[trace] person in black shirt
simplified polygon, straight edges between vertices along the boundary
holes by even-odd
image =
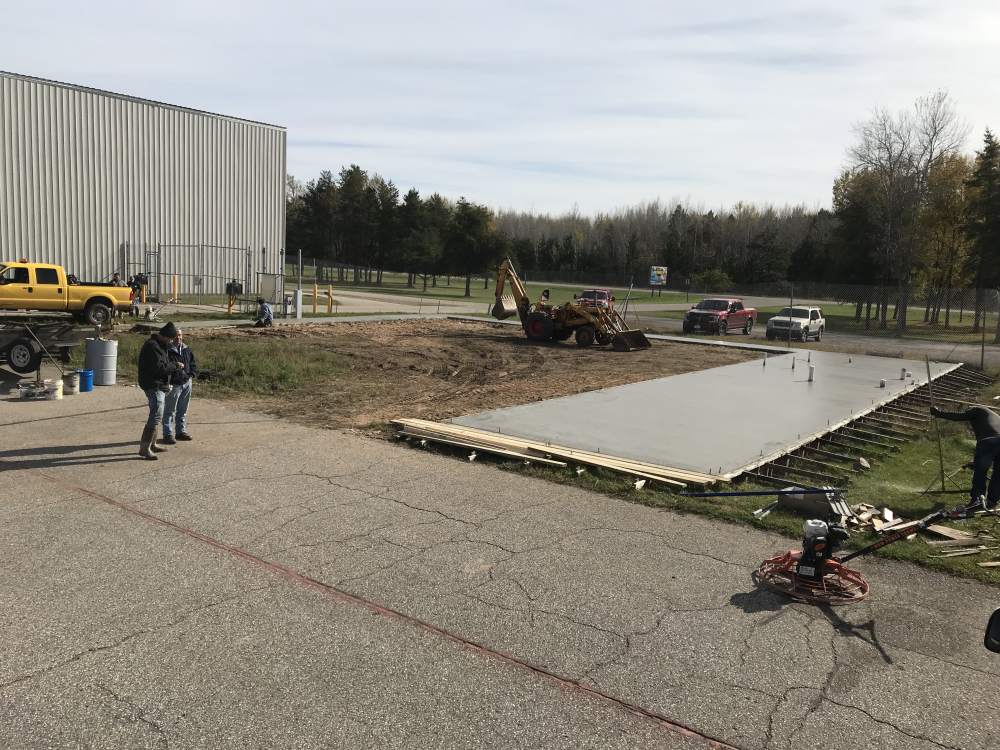
[[[147,396],[149,412],[140,442],[139,455],[148,460],[157,460],[155,453],[166,450],[156,445],[155,440],[157,428],[163,418],[165,396],[170,390],[170,381],[172,372],[184,368],[182,363],[171,362],[167,349],[177,335],[177,330],[172,322],[162,327],[158,332],[151,335],[141,348],[138,359],[138,384]]]
[[[973,473],[971,492],[971,502],[977,505],[985,495],[986,508],[995,508],[1000,497],[1000,440],[1000,417],[990,409],[977,406],[969,408],[962,412],[946,412],[932,406],[930,410],[933,416],[949,420],[968,422],[975,435],[977,441],[972,465]],[[986,486],[986,475],[991,466],[993,467],[988,490]]]

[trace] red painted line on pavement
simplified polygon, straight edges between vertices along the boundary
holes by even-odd
[[[636,716],[650,720],[667,730],[717,750],[742,750],[737,747],[670,719],[654,711],[613,696],[594,687],[560,675],[512,655],[481,644],[420,619],[342,590],[301,573],[280,563],[266,560],[240,548],[137,508],[124,502],[61,480],[44,472],[38,473],[46,479],[65,488],[76,491],[152,523],[169,529],[288,579],[304,587],[312,589],[335,601],[359,606],[388,619],[402,622],[429,632],[470,651],[532,673],[566,690],[578,692],[614,706]]]

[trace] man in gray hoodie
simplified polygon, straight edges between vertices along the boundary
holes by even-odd
[[[986,507],[991,509],[995,508],[1000,497],[1000,430],[1000,416],[991,410],[984,407],[974,406],[962,412],[946,412],[932,406],[930,411],[933,416],[949,420],[968,422],[977,440],[972,464],[973,472],[971,495],[971,504],[980,504],[984,498]],[[986,487],[987,471],[993,466],[988,491]]]

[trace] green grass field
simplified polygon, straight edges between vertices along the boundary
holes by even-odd
[[[253,339],[221,338],[207,337],[193,341],[200,369],[213,372],[213,378],[197,381],[198,396],[223,398],[250,395],[264,396],[280,391],[294,389],[323,381],[347,371],[347,367],[340,356],[331,352],[319,341],[270,338],[265,342]],[[135,382],[139,349],[149,336],[141,334],[122,333],[118,335],[118,377],[125,382]],[[72,367],[83,367],[83,348],[78,346],[73,352]]]
[[[430,278],[425,291],[422,279],[418,277],[413,288],[406,286],[406,274],[385,273],[382,286],[349,283],[333,283],[334,295],[339,290],[403,295],[412,297],[481,303],[485,305],[494,301],[495,277],[489,277],[485,286],[483,276],[473,277],[470,287],[470,297],[465,297],[465,278],[453,276],[448,286],[446,276],[440,276],[436,287],[430,285]],[[526,286],[529,296],[534,300],[539,298],[543,289],[550,289],[552,303],[560,303],[572,300],[572,296],[586,288],[593,288],[586,285],[564,286],[543,283],[527,282]],[[667,292],[651,297],[648,288],[631,290],[630,304],[669,303],[683,303],[686,295],[682,292]],[[623,303],[629,294],[629,289],[621,287],[598,287],[610,288],[618,303]],[[286,273],[286,287],[292,288],[298,280],[289,267]],[[303,285],[308,292],[314,283],[314,274],[303,274]],[[325,293],[328,283],[319,283],[321,297]]]

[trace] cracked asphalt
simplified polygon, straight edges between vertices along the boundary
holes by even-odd
[[[0,744],[4,748],[356,748],[706,748],[991,748],[1000,746],[995,697],[1000,689],[1000,657],[981,648],[986,618],[1000,602],[1000,590],[879,559],[860,562],[874,593],[865,604],[824,611],[753,589],[749,575],[758,562],[791,542],[753,529],[682,516],[351,433],[308,428],[196,398],[191,418],[196,441],[172,447],[156,464],[133,457],[144,411],[142,393],[122,386],[53,402],[0,402]]]

